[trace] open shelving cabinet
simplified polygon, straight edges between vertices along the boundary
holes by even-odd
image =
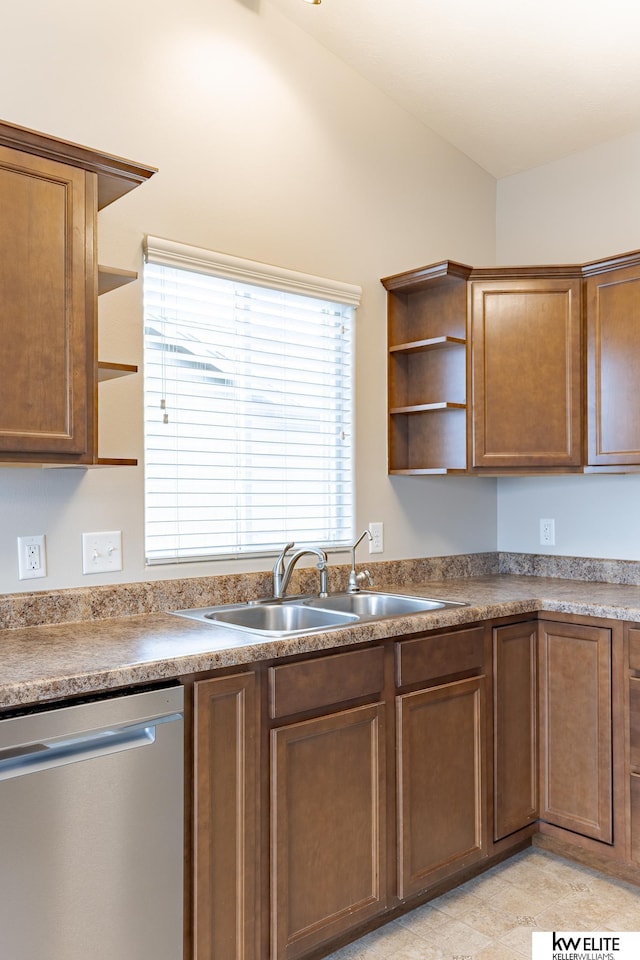
[[[473,267],[451,261],[444,262],[385,278],[381,281],[387,291],[388,317],[388,473],[393,474],[445,474],[467,472],[467,282]]]

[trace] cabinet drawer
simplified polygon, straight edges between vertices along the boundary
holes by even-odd
[[[640,863],[640,775],[632,775],[630,779],[631,819],[631,859],[636,863]]]
[[[636,628],[629,628],[629,663],[630,669],[640,671],[640,629]]]
[[[328,655],[299,662],[279,665],[269,669],[269,705],[270,717],[274,719],[334,705],[339,703],[380,693],[384,686],[384,651],[383,646],[369,649]]]
[[[630,731],[630,763],[633,770],[640,774],[640,679],[630,679],[629,683]]]
[[[402,686],[426,681],[474,669],[482,669],[484,661],[484,632],[481,627],[455,632],[426,636],[411,640],[401,641],[396,644],[396,663],[397,685]]]

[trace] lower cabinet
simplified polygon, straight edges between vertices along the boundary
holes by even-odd
[[[397,697],[398,829],[398,895],[403,899],[427,889],[429,885],[445,878],[478,860],[485,854],[485,765],[484,676],[456,681]]]
[[[268,669],[269,712],[270,854],[270,927],[272,960],[293,960],[374,917],[386,909],[387,790],[385,705],[383,701],[385,649],[381,646],[315,656],[274,665]]]
[[[257,894],[259,814],[257,779],[258,735],[256,700],[257,677],[253,672],[195,682],[194,688],[193,923],[193,960],[261,960],[258,948]]]
[[[410,688],[396,697],[397,838],[397,892],[401,900],[423,891],[479,860],[486,854],[486,717],[484,629],[471,628],[396,642],[396,683],[398,688]]]
[[[412,635],[372,645],[260,663],[248,671],[194,682],[193,960],[293,960],[330,951],[389,912],[454,882],[488,857],[503,855],[526,839],[539,821],[542,832],[600,851],[640,866],[640,676],[640,629],[629,631],[628,762],[620,748],[622,706],[612,698],[613,665],[622,663],[616,634],[606,626],[534,620]],[[616,816],[617,841],[613,846],[613,756],[631,785],[623,792],[618,772]]]
[[[273,958],[294,958],[379,914],[386,905],[386,801],[384,704],[375,703],[284,726],[271,732],[271,929]]]
[[[602,627],[542,621],[540,625],[540,761],[541,819],[551,824],[609,844],[613,843],[612,775],[612,639],[610,630]]]
[[[494,769],[493,786],[494,840],[499,841],[534,822],[538,816],[538,784],[537,737],[538,721],[537,698],[537,620],[493,628],[494,686]]]

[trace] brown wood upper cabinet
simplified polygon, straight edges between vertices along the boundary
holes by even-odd
[[[640,358],[640,254],[631,254],[607,263],[608,270],[603,273],[601,263],[587,267],[586,294],[587,371],[588,383],[587,437],[589,465],[611,465],[640,464],[640,404],[638,400],[638,362]]]
[[[96,227],[98,210],[149,178],[155,170],[0,121],[0,335],[3,347],[0,357],[2,400],[0,407],[0,463],[98,463],[97,438],[97,383],[101,377],[96,344],[97,294],[136,278],[130,271],[107,270],[109,281],[102,285],[96,258]],[[109,364],[107,374],[125,372],[125,365]]]
[[[389,425],[388,468],[391,474],[468,473],[493,474],[631,471],[640,469],[640,390],[637,377],[640,347],[640,251],[588,264],[482,268],[446,261],[382,279],[388,302]]]
[[[580,281],[576,279],[559,279],[543,277],[471,282],[472,462],[476,468],[578,467],[582,461],[581,420],[581,330]]]

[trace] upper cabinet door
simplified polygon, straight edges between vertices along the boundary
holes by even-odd
[[[542,278],[472,281],[471,288],[472,402],[473,419],[471,443],[474,468],[508,468],[560,468],[579,467],[582,461],[581,422],[581,292],[579,279]]]
[[[0,352],[0,382],[3,386],[0,407],[0,453],[83,455],[87,451],[92,428],[93,356],[93,264],[86,259],[93,257],[93,221],[87,217],[87,175],[83,169],[0,146],[0,334],[3,348]]]
[[[635,264],[598,275],[588,276],[586,283],[587,319],[587,418],[588,464],[596,466],[640,464],[640,388],[638,378],[638,361],[640,357],[640,264]]]

